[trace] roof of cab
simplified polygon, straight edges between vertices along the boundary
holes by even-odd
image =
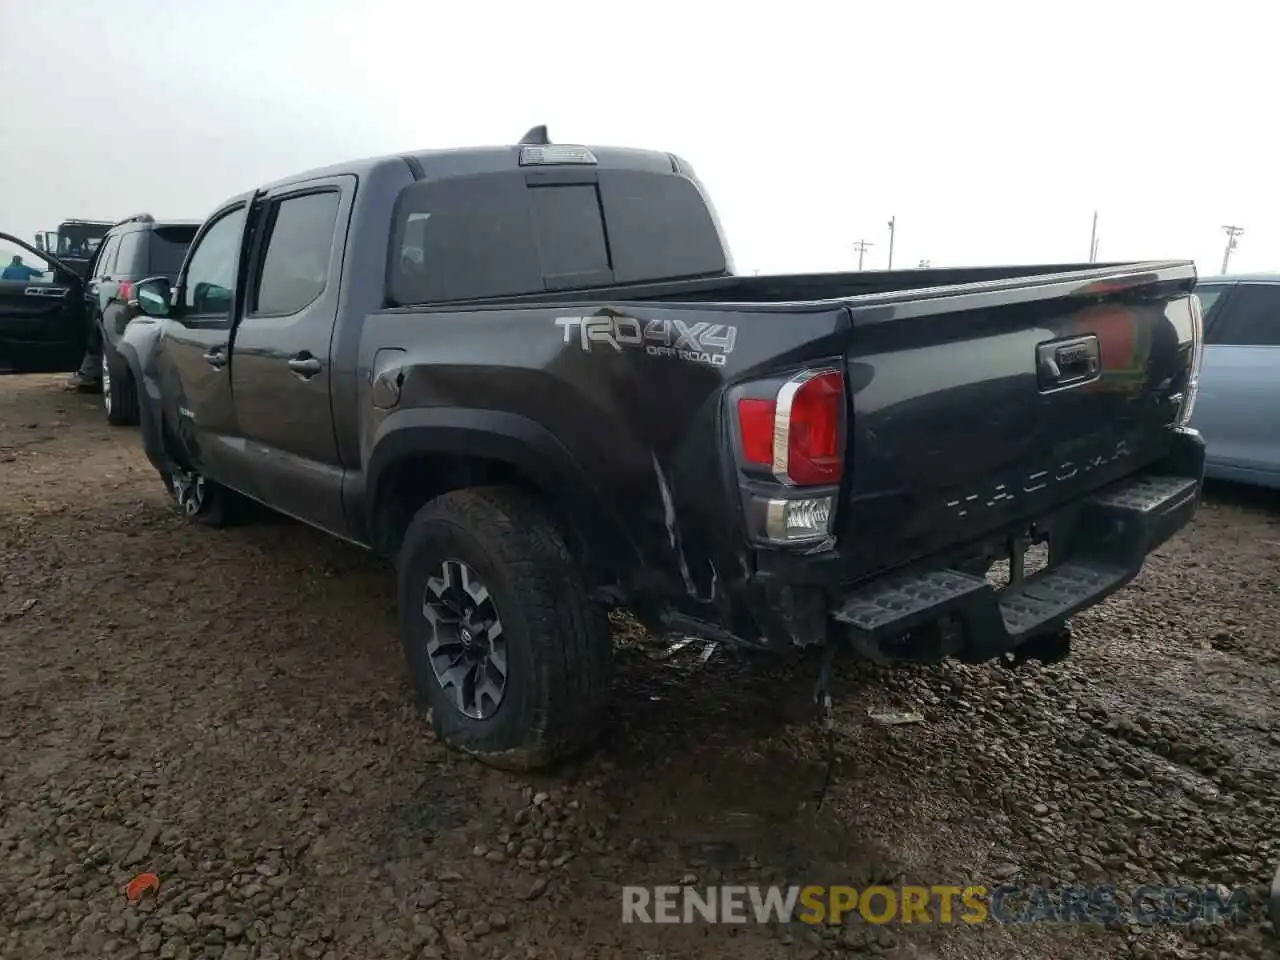
[[[437,179],[472,174],[495,173],[519,169],[521,147],[517,146],[473,147],[417,151],[352,160],[295,174],[264,185],[261,189],[268,190],[313,180],[342,175],[366,176],[378,169],[401,163],[412,171],[415,167],[422,170],[422,179]],[[613,169],[638,170],[660,173],[680,173],[684,164],[672,154],[659,151],[628,148],[587,146],[597,160],[595,169]]]

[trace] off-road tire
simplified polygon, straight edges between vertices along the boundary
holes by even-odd
[[[400,630],[410,674],[421,704],[428,712],[437,735],[443,742],[499,769],[524,771],[544,767],[579,754],[594,743],[603,726],[612,680],[612,641],[605,610],[589,598],[583,574],[560,531],[537,499],[512,487],[481,487],[447,493],[423,506],[408,524],[397,563]],[[492,716],[477,720],[463,713],[437,679],[426,646],[432,627],[424,612],[427,583],[447,560],[459,561],[472,569],[484,583],[502,623],[507,669],[505,693]]]
[[[103,337],[103,362],[109,373],[109,382],[104,384],[104,393],[109,402],[104,404],[108,423],[119,426],[135,426],[139,420],[138,400],[135,382],[126,362]]]

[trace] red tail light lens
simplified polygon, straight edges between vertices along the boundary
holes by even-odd
[[[780,394],[778,414],[780,421],[787,413],[787,455],[785,473],[794,484],[805,486],[837,483],[841,479],[843,468],[839,445],[841,417],[843,402],[843,376],[836,372],[824,372],[806,379],[790,395],[789,410],[785,409],[787,388]]]
[[[739,426],[742,442],[743,457],[747,463],[772,467],[774,459],[773,451],[776,402],[772,400],[747,398],[739,400],[738,407]]]
[[[796,486],[832,485],[842,479],[843,465],[840,448],[844,384],[843,375],[837,371],[808,371],[785,383],[773,400],[746,398],[738,401],[738,419],[743,457],[746,463],[769,467],[780,481]]]
[[[133,297],[134,282],[130,281],[120,281],[118,285],[118,297],[122,300],[126,302],[130,301]]]

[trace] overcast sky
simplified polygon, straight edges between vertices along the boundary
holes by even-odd
[[[885,266],[889,217],[898,221],[895,266],[1087,260],[1092,212],[1099,212],[1100,259],[1193,257],[1204,275],[1220,270],[1226,223],[1245,227],[1232,271],[1280,268],[1275,66],[1280,7],[1230,2],[1183,5],[1123,0],[1042,4],[994,2],[837,3],[577,2],[442,4],[394,0],[0,0],[0,229],[27,239],[69,217],[113,219],[146,209],[159,217],[202,217],[220,200],[270,179],[343,159],[410,149],[513,142],[530,126],[546,122],[555,141],[652,147],[677,152],[693,164],[713,195],[742,273],[855,268],[854,240],[868,239],[867,269]]]

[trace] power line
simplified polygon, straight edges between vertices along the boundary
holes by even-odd
[[[1238,246],[1237,241],[1244,231],[1242,227],[1231,225],[1224,225],[1222,228],[1227,236],[1227,240],[1223,258],[1221,272],[1223,275],[1227,274],[1229,262],[1231,254]]]
[[[853,243],[853,248],[858,254],[858,270],[863,271],[863,258],[867,249],[875,245],[873,242],[859,239]]]

